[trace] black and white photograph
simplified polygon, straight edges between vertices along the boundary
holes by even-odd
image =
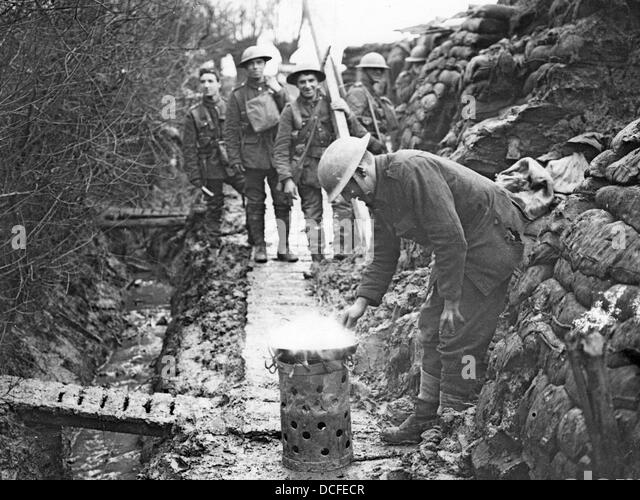
[[[373,497],[406,494],[416,481],[640,480],[640,0],[0,0],[0,481],[232,481],[228,495],[258,494],[265,498]]]

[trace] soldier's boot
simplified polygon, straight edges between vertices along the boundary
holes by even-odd
[[[414,413],[407,418],[400,426],[388,428],[382,431],[381,438],[385,443],[397,445],[404,444],[417,444],[421,442],[421,435],[426,431],[434,427],[437,422],[438,417],[437,412],[439,404],[425,401],[418,399],[415,408]]]
[[[254,261],[257,263],[263,264],[267,262],[268,258],[266,249],[266,245],[262,244],[264,245],[260,245],[254,246]]]
[[[290,214],[288,211],[286,214],[280,213],[276,215],[279,240],[277,255],[277,260],[290,263],[298,262],[299,258],[291,251],[289,243],[290,227]]]
[[[216,200],[216,203],[209,204],[206,210],[204,224],[204,234],[211,247],[216,248],[220,247],[222,234],[221,230],[223,214],[223,205]]]
[[[254,251],[254,261],[257,263],[263,264],[268,261],[264,232],[265,228],[264,215],[260,210],[248,210],[247,222],[250,229],[250,234],[252,239]]]

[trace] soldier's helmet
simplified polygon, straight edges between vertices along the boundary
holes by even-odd
[[[241,60],[239,64],[242,67],[249,62],[256,59],[262,59],[266,62],[273,58],[263,48],[256,46],[251,46],[246,49],[241,56]]]
[[[361,59],[360,63],[355,67],[360,68],[368,68],[383,69],[387,70],[390,69],[386,62],[385,58],[380,54],[376,52],[371,52],[364,55]]]
[[[332,143],[326,150],[320,160],[318,167],[318,177],[321,185],[328,195],[329,201],[334,201],[341,193],[358,168],[366,152],[371,135],[367,134],[364,138],[347,137],[341,138]]]
[[[426,62],[428,53],[427,49],[424,45],[420,45],[413,48],[411,52],[410,56],[405,59],[406,62],[413,63]]]
[[[299,76],[303,74],[310,73],[315,74],[319,82],[322,82],[326,80],[326,74],[321,70],[317,64],[309,63],[304,63],[296,66],[294,71],[288,75],[286,81],[292,85],[296,85]]]

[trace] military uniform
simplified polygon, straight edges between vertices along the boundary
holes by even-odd
[[[265,244],[264,233],[264,218],[266,210],[265,204],[266,196],[264,181],[268,182],[273,200],[276,218],[284,223],[288,232],[291,203],[282,192],[277,190],[278,175],[272,163],[273,146],[277,132],[277,124],[271,128],[262,132],[256,132],[249,119],[247,112],[247,102],[265,93],[271,94],[280,112],[284,108],[286,99],[284,90],[277,92],[270,88],[265,79],[256,82],[250,79],[235,89],[230,94],[224,132],[230,165],[242,164],[246,169],[245,192],[247,200],[247,219],[254,245],[261,246]]]
[[[214,197],[207,197],[207,228],[210,232],[212,237],[219,237],[224,205],[223,184],[228,183],[240,194],[244,194],[244,176],[236,173],[230,173],[222,138],[222,131],[226,113],[226,103],[221,99],[215,101],[211,98],[205,97],[202,102],[190,109],[185,120],[183,138],[183,150],[185,170],[191,183],[199,187],[204,186],[213,193]]]
[[[419,324],[424,349],[420,400],[461,410],[475,394],[477,381],[463,379],[463,356],[474,356],[479,380],[486,370],[485,355],[496,328],[498,316],[504,308],[510,277],[522,258],[523,246],[520,237],[524,228],[519,212],[506,191],[473,171],[454,162],[422,151],[404,150],[397,153],[376,157],[376,188],[371,205],[374,211],[374,260],[364,274],[357,295],[365,298],[374,306],[380,304],[394,274],[400,254],[400,238],[410,239],[432,250],[436,256],[429,287],[431,295],[422,309]],[[452,334],[439,332],[439,323],[445,300],[460,301],[460,311],[465,320]]]
[[[349,90],[347,94],[346,101],[353,112],[366,129],[381,145],[379,151],[374,151],[374,153],[386,152],[387,147],[386,144],[397,131],[399,127],[391,101],[387,98],[378,96],[371,86],[363,82],[356,82]],[[377,136],[376,123],[379,131],[382,137]]]
[[[291,178],[296,183],[301,198],[302,208],[306,221],[306,229],[312,255],[318,257],[322,255],[324,240],[322,228],[323,208],[322,190],[318,178],[318,163],[326,148],[337,138],[332,121],[330,102],[322,92],[318,91],[315,99],[309,100],[301,96],[293,103],[288,104],[282,113],[274,149],[274,161],[281,183]],[[347,119],[351,136],[364,137],[367,132],[353,115]],[[301,163],[300,160],[306,148],[306,155]]]

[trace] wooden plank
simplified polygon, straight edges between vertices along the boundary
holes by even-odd
[[[0,401],[7,404],[27,422],[40,425],[77,427],[140,435],[165,436],[181,425],[204,425],[218,433],[223,433],[227,430],[221,412],[214,407],[211,399],[182,396],[177,397],[161,393],[151,394],[135,391],[130,392],[91,386],[83,387],[78,385],[22,379],[11,377],[0,377]]]

